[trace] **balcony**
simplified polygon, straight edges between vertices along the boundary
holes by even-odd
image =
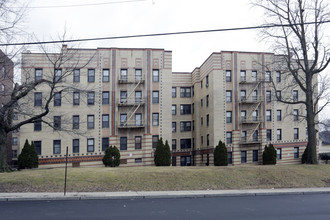
[[[129,122],[121,122],[118,124],[118,128],[121,129],[126,129],[131,128],[129,129],[136,128],[143,128],[145,127],[143,123],[140,121],[131,121]]]
[[[120,98],[118,101],[118,106],[133,106],[144,105],[145,103],[144,99],[142,98],[130,98],[128,99],[124,98]]]
[[[243,103],[256,103],[261,102],[263,101],[263,97],[261,96],[250,96],[252,97],[241,96],[240,102]]]
[[[258,123],[262,122],[262,118],[260,117],[253,116],[249,118],[243,117],[242,115],[241,119],[241,123],[247,124],[251,124]]]
[[[242,137],[241,140],[240,144],[256,144],[261,143],[261,138],[260,140],[259,136],[255,136],[255,134],[252,138]]]
[[[133,78],[125,77],[121,76],[121,77],[118,82],[121,84],[135,84],[142,83],[142,84],[144,83],[144,79],[141,77],[131,77]]]
[[[240,82],[238,83],[243,84],[254,84],[259,82],[263,80],[262,79],[261,77],[251,77],[241,76],[240,78]]]

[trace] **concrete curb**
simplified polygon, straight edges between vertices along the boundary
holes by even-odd
[[[269,196],[292,195],[301,195],[324,194],[330,194],[330,187],[328,188],[314,188],[270,189],[241,190],[209,190],[201,191],[203,190],[191,191],[163,191],[127,192],[71,192],[64,196],[63,193],[0,193],[0,202],[30,201],[60,200],[102,200],[100,199],[109,200],[141,199],[158,199],[181,198],[200,198],[223,197],[234,197],[257,196]]]

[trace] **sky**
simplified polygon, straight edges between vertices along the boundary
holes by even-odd
[[[172,32],[230,28],[236,27],[255,26],[263,23],[262,17],[263,13],[260,9],[252,7],[250,0],[232,0],[228,1],[210,0],[56,0],[30,0],[29,7],[25,20],[26,30],[34,35],[37,40],[59,40],[65,31],[66,38],[73,39],[131,35]],[[270,51],[270,44],[261,41],[256,30],[238,31],[221,32],[141,38],[83,42],[76,46],[83,48],[112,47],[135,48],[162,48],[172,51],[172,70],[176,72],[190,72],[196,67],[200,66],[212,52],[218,52],[224,50],[255,51],[259,52]],[[65,7],[56,8],[51,6],[59,6],[92,4],[107,3],[93,6]],[[30,47],[33,53],[38,48]],[[47,8],[33,8],[35,7],[49,7]],[[71,47],[76,45],[67,44]]]

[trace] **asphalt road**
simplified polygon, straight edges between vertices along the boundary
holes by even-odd
[[[251,219],[274,219],[278,220],[283,219],[298,220],[307,219],[311,220],[330,219],[330,194],[316,194],[314,195],[297,195],[263,196],[228,197],[194,198],[158,199],[107,200],[52,201],[29,201],[7,202],[0,202],[0,220],[13,219],[35,220],[40,219],[108,219],[154,219],[158,220],[165,219],[187,219],[191,220],[196,219],[240,219],[244,220]]]

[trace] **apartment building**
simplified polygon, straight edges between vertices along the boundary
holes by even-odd
[[[0,50],[0,107],[2,107],[9,101],[10,101],[11,94],[13,90],[13,75],[14,65],[10,58],[4,53]],[[17,158],[17,148],[18,144],[16,139],[12,137],[12,133],[11,131],[7,137],[7,161],[8,165],[13,163],[12,158]]]
[[[261,164],[264,146],[271,143],[276,148],[278,163],[283,164],[288,163],[292,164],[301,162],[301,157],[307,143],[306,129],[307,125],[304,119],[305,111],[303,105],[288,105],[278,102],[277,98],[281,96],[292,97],[291,101],[302,99],[299,87],[292,84],[293,78],[284,72],[284,69],[280,62],[282,58],[271,53],[236,52],[224,51],[220,53],[214,53],[198,68],[191,73],[173,73],[172,102],[172,128],[173,134],[172,145],[173,153],[172,164],[184,166],[197,165],[208,165],[213,164],[213,150],[220,140],[226,143],[227,147],[229,164],[235,165],[244,164]],[[290,83],[292,91],[288,92],[287,88]],[[275,91],[272,81],[276,87]]]
[[[32,80],[48,79],[57,83],[54,89],[54,96],[49,106],[51,110],[49,114],[42,119],[21,127],[19,137],[22,148],[26,139],[33,141],[38,153],[40,166],[58,166],[65,163],[66,147],[68,147],[68,160],[73,166],[96,165],[102,164],[102,159],[105,149],[111,145],[115,145],[121,151],[121,166],[141,166],[153,164],[153,153],[159,137],[169,141],[172,139],[171,127],[171,107],[166,103],[171,103],[172,67],[171,51],[166,51],[162,49],[131,49],[109,48],[87,49],[70,49],[64,44],[61,52],[52,54],[34,53],[22,53],[22,82]],[[45,84],[37,87],[36,91],[27,98],[31,100],[26,108],[37,112],[45,107],[48,97],[51,88]],[[24,114],[19,116],[25,118]]]

